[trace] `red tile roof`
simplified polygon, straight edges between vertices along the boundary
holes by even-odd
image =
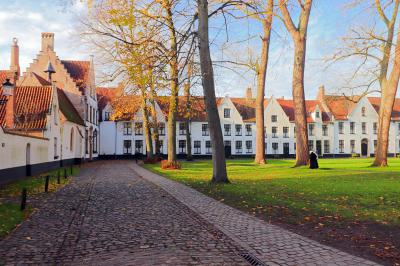
[[[392,119],[393,120],[400,120],[400,99],[396,97],[395,102],[393,108],[392,115],[391,113]],[[379,97],[368,97],[368,99],[376,111],[376,112],[380,112],[379,111],[381,100],[381,98]]]
[[[61,61],[72,78],[82,92],[85,87],[88,87],[90,78],[90,62],[88,61],[83,61],[65,60],[61,60]]]
[[[5,81],[6,80],[8,71],[6,70],[0,70],[0,85],[2,85]]]
[[[240,98],[230,98],[235,107],[241,115],[244,122],[255,122],[255,101],[254,99]]]
[[[360,98],[360,96],[356,96],[350,97],[330,95],[325,95],[324,100],[329,109],[333,116],[336,120],[346,120],[356,105]]]
[[[51,82],[50,82],[37,74],[34,72],[32,72],[33,76],[34,76],[41,86],[51,86]]]
[[[115,99],[116,95],[116,88],[102,87],[97,87],[96,90],[97,95],[98,107],[100,112],[104,109],[107,104]]]
[[[49,86],[23,86],[15,88],[14,94],[16,105],[15,109],[16,113],[15,118],[15,129],[36,130],[42,130],[46,128],[47,120],[47,115],[50,110],[52,98],[52,88]],[[5,105],[0,105],[0,124],[4,126],[5,120]],[[2,88],[0,88],[0,93],[2,93]]]

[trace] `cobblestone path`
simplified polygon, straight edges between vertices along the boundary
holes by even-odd
[[[159,187],[148,181],[139,177],[132,169],[132,162],[124,161],[100,161],[89,164],[83,168],[79,177],[74,178],[71,184],[46,197],[39,210],[7,237],[0,242],[0,264],[13,265],[39,264],[44,265],[129,265],[249,265],[239,254],[246,252],[242,247],[192,210]]]

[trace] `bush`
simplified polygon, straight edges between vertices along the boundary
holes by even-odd
[[[181,163],[180,163],[177,161],[175,161],[171,163],[168,162],[168,160],[162,160],[161,163],[161,168],[164,169],[181,169]]]
[[[356,153],[352,153],[351,156],[352,158],[356,158],[360,157],[360,154]]]
[[[396,155],[396,158],[400,158],[400,153]]]

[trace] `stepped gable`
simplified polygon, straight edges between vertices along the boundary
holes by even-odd
[[[80,91],[83,93],[85,88],[89,87],[90,77],[90,61],[65,60],[61,60],[61,62],[70,76],[76,84]]]
[[[16,114],[15,117],[15,129],[20,130],[42,130],[46,129],[47,121],[47,114],[51,111],[52,93],[52,86],[19,86],[15,88],[14,94],[16,106],[15,109]],[[0,105],[0,123],[3,127],[5,123],[5,111],[6,105]],[[2,94],[2,88],[0,88],[0,94]]]

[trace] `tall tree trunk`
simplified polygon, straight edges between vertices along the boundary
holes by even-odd
[[[267,68],[268,64],[268,60],[270,41],[270,37],[272,24],[273,14],[273,0],[268,0],[268,5],[266,11],[266,17],[263,23],[263,27],[262,48],[261,61],[259,66],[257,70],[257,85],[256,108],[256,146],[255,163],[260,164],[265,164],[265,137],[264,114],[264,106],[265,88]]]
[[[158,121],[156,108],[155,99],[155,90],[153,82],[151,85],[149,99],[151,111],[152,123],[153,133],[152,135],[155,147],[154,148],[155,154],[158,155],[160,154],[159,135],[158,128]]]
[[[143,124],[143,129],[145,138],[146,146],[146,155],[147,159],[149,159],[153,158],[153,148],[151,134],[149,122],[149,116],[146,101],[146,94],[144,90],[145,89],[141,89],[141,105]]]
[[[191,108],[190,85],[190,78],[188,78],[188,82],[185,85],[185,92],[184,92],[186,100],[186,121],[185,125],[186,133],[187,155],[187,160],[190,161],[193,159],[192,156],[191,136],[190,126],[191,122]]]
[[[198,0],[198,18],[199,22],[198,27],[198,32],[201,70],[203,87],[204,97],[209,127],[210,129],[210,137],[212,145],[212,153],[213,171],[212,182],[221,183],[227,183],[229,182],[226,169],[226,163],[225,159],[223,138],[218,110],[216,101],[213,68],[210,54],[209,43],[208,11],[208,0]]]

